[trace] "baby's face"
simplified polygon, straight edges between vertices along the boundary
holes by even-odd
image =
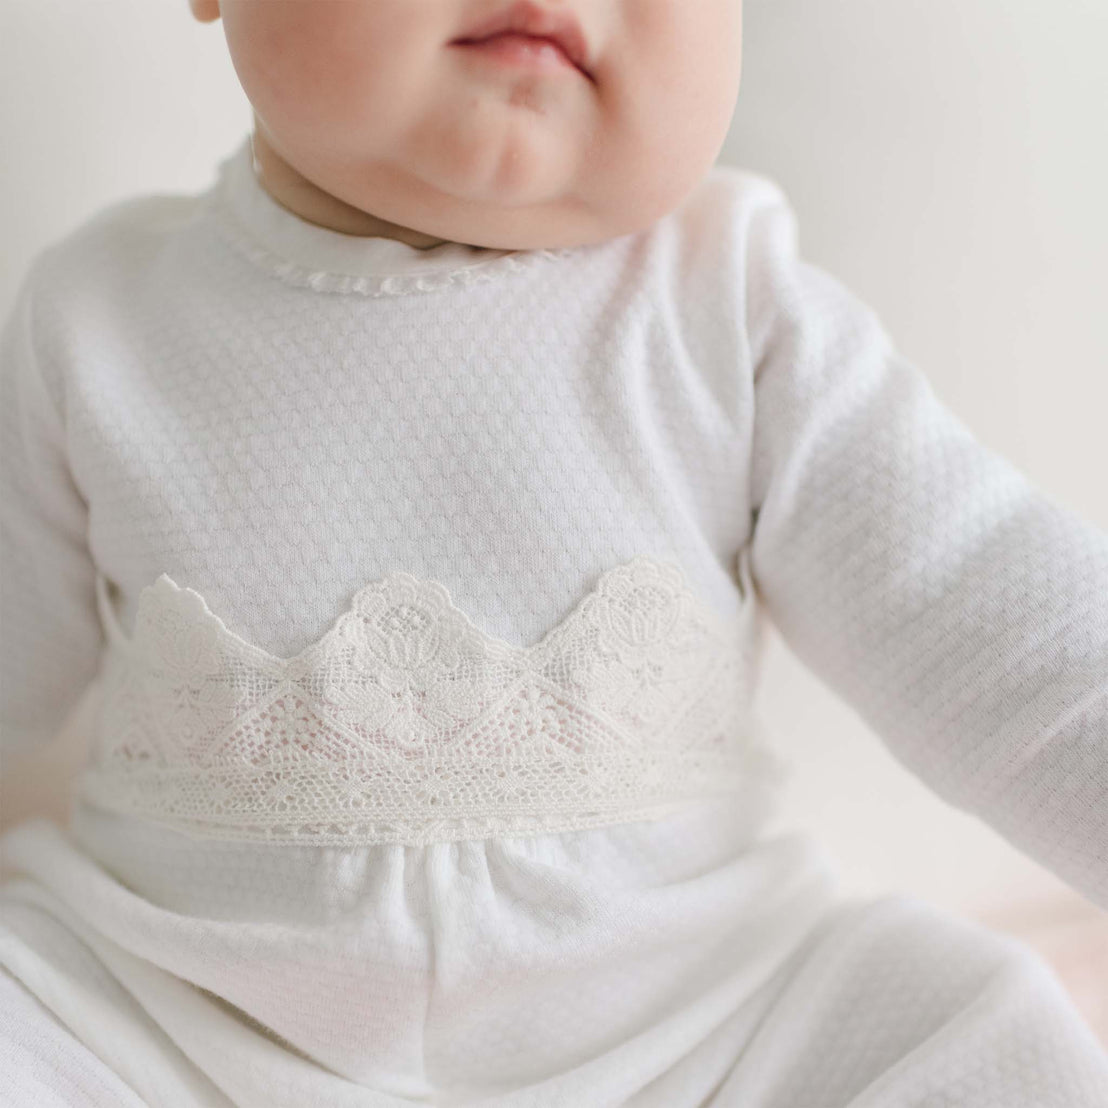
[[[498,64],[485,52],[454,43],[517,0],[189,0],[198,19],[221,18],[232,61],[255,115],[255,133],[310,182],[345,203],[391,223],[446,240],[505,249],[555,248],[596,242],[644,228],[677,206],[713,164],[726,136],[740,85],[742,0],[531,0],[533,8],[575,15],[587,43],[588,75],[569,65]]]

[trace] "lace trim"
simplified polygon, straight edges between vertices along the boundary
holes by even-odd
[[[229,244],[252,263],[290,285],[343,294],[358,294],[372,298],[438,290],[453,285],[465,287],[494,280],[503,272],[524,272],[543,260],[559,260],[575,253],[575,248],[543,249],[510,252],[463,267],[451,269],[432,269],[422,273],[372,275],[366,274],[345,274],[313,268],[274,253],[240,225],[233,213],[227,210],[223,198],[217,193],[212,196],[211,207],[217,227]]]
[[[163,822],[196,836],[290,843],[429,842],[497,833],[590,827],[619,820],[657,818],[694,798],[734,793],[754,775],[775,774],[775,761],[752,740],[759,727],[750,710],[749,621],[754,617],[752,589],[735,623],[723,623],[697,599],[678,566],[642,556],[608,570],[569,616],[532,647],[518,648],[482,631],[457,607],[443,584],[401,572],[365,585],[323,637],[292,658],[280,658],[233,634],[194,589],[180,587],[165,573],[140,593],[133,636],[128,640],[115,618],[101,577],[96,591],[109,642],[104,664],[98,736],[80,794],[93,804]]]

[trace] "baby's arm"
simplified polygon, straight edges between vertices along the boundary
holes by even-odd
[[[69,468],[62,397],[47,384],[42,296],[48,251],[31,265],[0,331],[0,755],[28,754],[52,740],[98,668],[102,632],[95,603],[95,567],[87,543],[88,509]]]
[[[748,233],[747,318],[755,376],[755,426],[751,480],[755,523],[751,573],[783,638],[799,658],[856,708],[900,761],[948,802],[979,817],[1100,906],[1108,909],[1108,534],[1043,494],[1012,464],[980,443],[937,399],[927,379],[895,351],[875,314],[832,277],[797,258],[795,219],[780,194],[751,217]]]

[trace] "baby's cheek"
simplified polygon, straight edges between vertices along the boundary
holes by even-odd
[[[237,0],[225,29],[238,75],[253,106],[275,126],[280,119],[295,127],[333,123],[362,116],[374,100],[382,70],[390,70],[387,34],[379,25],[379,3],[334,2],[330,0],[283,0],[279,3]]]
[[[668,60],[664,55],[658,59],[662,69],[626,62],[598,81],[595,123],[581,159],[584,189],[597,208],[607,211],[617,234],[638,230],[675,209],[714,163],[728,131],[734,101],[718,77],[702,92],[698,74],[679,80],[673,70],[661,72]]]

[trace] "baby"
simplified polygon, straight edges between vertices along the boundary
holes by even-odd
[[[796,220],[779,186],[757,172],[716,165],[740,87],[740,0],[189,0],[196,20],[219,21],[254,116],[253,130],[201,195],[135,197],[106,209],[34,259],[1,333],[2,744],[6,755],[44,748],[93,679],[96,723],[65,827],[39,817],[13,826],[0,842],[14,876],[0,885],[0,1056],[10,1104],[552,1108],[1099,1108],[1108,1103],[1108,1058],[1046,965],[1028,947],[906,894],[846,897],[830,857],[809,833],[768,833],[788,776],[754,707],[766,622],[885,739],[898,759],[952,804],[976,814],[1097,904],[1108,909],[1108,535],[1049,499],[941,405],[923,374],[899,355],[875,314],[832,277],[798,258]]]
[[[643,230],[678,205],[714,163],[728,131],[740,82],[742,4],[737,0],[703,0],[681,6],[670,0],[642,0],[585,4],[440,0],[376,0],[358,3],[189,0],[198,20],[221,19],[236,71],[254,110],[254,148],[268,193],[304,219],[346,234],[389,237],[423,249],[447,241],[513,250],[580,246]]]

